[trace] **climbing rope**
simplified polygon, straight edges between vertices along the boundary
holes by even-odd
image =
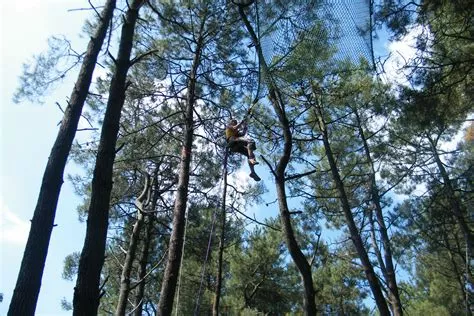
[[[207,263],[209,256],[211,246],[212,242],[212,238],[214,231],[215,224],[217,216],[216,215],[217,211],[217,207],[214,209],[210,232],[209,235],[207,248],[205,258],[202,266],[200,284],[196,300],[195,310],[194,313],[195,316],[199,315],[200,306],[200,302],[205,273],[206,271]]]

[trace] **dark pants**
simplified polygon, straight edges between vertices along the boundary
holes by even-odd
[[[252,151],[256,149],[255,143],[252,139],[243,137],[231,137],[228,141],[228,145],[231,151],[232,152],[239,153],[245,156],[249,159],[256,159]]]

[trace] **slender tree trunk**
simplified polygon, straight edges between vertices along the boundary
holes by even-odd
[[[137,199],[136,203],[137,209],[137,219],[134,225],[130,239],[122,271],[120,284],[119,297],[116,309],[115,315],[120,316],[125,314],[130,288],[130,276],[136,252],[138,246],[141,229],[145,220],[145,216],[144,212],[147,204],[150,202],[151,194],[151,185],[149,182],[149,176],[147,173],[144,188],[141,194]]]
[[[386,282],[387,282],[387,277],[386,279],[387,273],[385,263],[382,256],[381,250],[378,244],[378,240],[376,231],[376,227],[374,217],[373,210],[369,208],[368,220],[370,227],[370,231],[372,243],[373,250],[375,253],[377,260],[379,264],[379,267],[383,275]]]
[[[44,268],[55,217],[58,199],[63,181],[63,174],[82,111],[89,89],[95,65],[107,32],[115,7],[116,0],[108,0],[105,5],[95,33],[89,42],[79,74],[65,111],[57,137],[51,151],[43,177],[39,195],[33,217],[29,234],[15,288],[9,308],[8,315],[34,315],[36,307]]]
[[[228,154],[228,150],[226,147],[224,156],[223,169],[223,186],[221,212],[221,231],[219,241],[218,260],[216,282],[216,286],[214,296],[214,300],[212,308],[212,316],[219,316],[219,308],[221,292],[222,285],[223,263],[223,256],[225,244],[226,220],[226,205],[227,183],[227,168]]]
[[[381,286],[371,263],[354,219],[346,192],[338,170],[337,164],[332,151],[327,130],[320,107],[318,105],[317,113],[319,128],[322,134],[325,151],[330,167],[333,179],[340,196],[339,197],[353,243],[363,266],[366,277],[368,281],[377,306],[380,314],[384,316],[386,315],[390,315],[389,309],[382,292]]]
[[[110,197],[112,188],[112,174],[115,155],[115,148],[117,139],[122,108],[125,100],[126,80],[128,70],[130,66],[130,59],[136,22],[138,18],[139,9],[144,0],[134,0],[130,5],[123,22],[118,54],[115,71],[112,79],[109,94],[99,145],[95,168],[93,174],[91,200],[88,213],[86,236],[79,263],[78,274],[73,301],[74,315],[88,316],[97,314],[101,294],[99,290],[100,276],[104,260],[108,222]]]
[[[147,271],[146,267],[147,267],[151,244],[153,237],[154,224],[155,214],[148,214],[145,218],[146,226],[144,236],[143,246],[141,254],[139,261],[138,271],[137,275],[139,284],[137,286],[135,297],[134,299],[135,303],[135,307],[134,316],[142,316],[144,295],[146,283],[146,277]],[[157,176],[155,172],[153,194],[151,209],[153,211],[156,209],[157,201],[160,195]]]
[[[145,215],[140,211],[138,210],[137,219],[134,225],[131,237],[124,264],[122,271],[121,278],[119,294],[119,298],[117,304],[115,315],[119,316],[121,315],[125,315],[128,299],[130,291],[130,276],[139,240],[139,235],[145,219]]]
[[[140,283],[138,285],[136,290],[136,294],[134,299],[135,303],[135,307],[134,316],[142,316],[143,307],[144,303],[144,297],[146,282],[145,278],[147,273],[146,267],[148,263],[148,259],[149,255],[151,242],[153,237],[152,233],[154,226],[154,215],[148,215],[146,218],[147,220],[143,247],[139,263],[138,272],[137,276]]]
[[[452,266],[452,270],[456,276],[455,279],[457,280],[460,293],[464,300],[465,310],[465,315],[468,316],[473,315],[469,308],[469,302],[467,294],[469,290],[469,286],[465,284],[466,280],[462,280],[467,276],[468,271],[465,271],[465,275],[463,277],[462,268],[459,267],[455,257],[460,255],[464,251],[460,247],[458,240],[458,235],[456,231],[452,232],[453,236],[452,237],[448,236],[449,228],[444,225],[441,232],[445,247],[449,255],[449,258]],[[455,240],[456,247],[453,252],[453,246],[451,245],[450,240]],[[466,270],[468,267],[466,264]]]
[[[362,126],[362,122],[356,109],[355,112],[358,124],[360,137],[363,143],[366,158],[370,168],[370,192],[379,229],[384,252],[383,259],[383,267],[382,271],[384,276],[385,281],[388,285],[389,301],[392,308],[392,311],[395,316],[403,316],[403,311],[397,284],[395,271],[393,263],[393,258],[390,241],[384,219],[380,196],[375,177],[376,171],[371,155],[370,149]]]
[[[174,206],[172,227],[172,231],[170,239],[167,264],[165,270],[163,278],[160,297],[158,305],[158,315],[163,316],[171,315],[180,266],[183,244],[185,221],[185,214],[187,202],[189,179],[193,138],[194,126],[193,114],[196,96],[195,95],[197,76],[197,72],[200,62],[201,53],[204,39],[202,33],[206,18],[204,17],[202,21],[200,33],[198,38],[192,65],[188,81],[186,101],[184,137],[182,150],[177,192]]]
[[[460,202],[456,195],[451,181],[442,161],[441,160],[438,153],[435,142],[427,135],[432,151],[432,153],[439,171],[444,182],[444,186],[446,194],[450,204],[451,204],[452,212],[458,223],[464,236],[467,245],[468,251],[468,256],[472,255],[472,233],[468,225],[465,220],[461,206]]]
[[[291,217],[286,197],[285,178],[285,171],[291,157],[292,147],[292,135],[289,123],[282,100],[280,92],[272,80],[268,67],[265,61],[261,47],[257,37],[245,14],[243,6],[239,6],[239,12],[244,23],[254,43],[262,71],[263,78],[265,79],[269,89],[269,99],[278,117],[284,136],[283,153],[278,162],[275,172],[276,191],[279,205],[280,217],[286,244],[290,254],[301,275],[304,287],[304,307],[305,315],[316,315],[315,292],[312,277],[311,267],[308,262],[296,240],[291,221]]]
[[[301,275],[304,287],[304,307],[305,315],[316,315],[317,311],[315,301],[315,292],[312,277],[311,267],[308,262],[296,240],[291,221],[290,214],[287,202],[285,188],[285,183],[280,174],[276,180],[276,188],[279,205],[281,222],[284,234],[285,241],[291,256]]]

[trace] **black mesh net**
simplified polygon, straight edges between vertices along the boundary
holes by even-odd
[[[329,36],[329,44],[337,49],[334,58],[338,60],[349,59],[356,62],[362,57],[369,61],[373,66],[372,39],[372,27],[371,0],[351,0],[347,1],[341,0],[325,0],[323,1],[303,1],[307,4],[299,5],[288,5],[286,12],[282,12],[277,21],[262,21],[262,12],[255,15],[255,24],[259,32],[260,39],[267,63],[270,63],[276,54],[284,54],[296,44],[299,35],[303,32],[309,32],[316,19],[323,23]],[[261,28],[269,24],[266,29]]]
[[[341,61],[351,61],[354,65],[358,65],[361,59],[366,59],[369,68],[374,69],[374,62],[372,40],[372,4],[370,0],[329,0],[283,1],[257,0],[249,10],[248,16],[256,31],[267,64],[271,67],[283,63],[285,58],[291,55],[292,50],[301,43],[302,39],[313,41],[319,41],[319,44],[330,46],[332,53],[326,63],[336,64]],[[266,90],[262,82],[256,95],[262,95]]]
[[[372,18],[371,1],[367,0],[356,1],[326,0],[322,8],[328,16],[333,17],[336,26],[338,30],[333,39],[333,44],[337,47],[337,51],[333,58],[338,59],[348,59],[354,62],[358,62],[360,58],[365,58],[370,64],[374,68],[373,48],[372,43]]]

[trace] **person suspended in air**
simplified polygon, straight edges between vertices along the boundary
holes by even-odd
[[[254,166],[258,163],[253,152],[256,148],[255,141],[246,135],[247,131],[247,123],[245,119],[239,123],[235,119],[231,119],[226,127],[225,134],[227,143],[229,148],[231,152],[239,153],[245,156],[248,160],[248,164],[251,172],[249,176],[256,181],[261,181],[260,177],[255,173]]]

